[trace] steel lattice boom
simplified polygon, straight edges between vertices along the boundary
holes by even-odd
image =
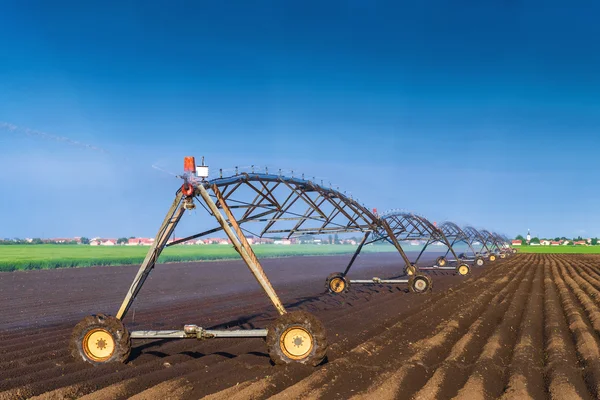
[[[220,210],[222,202],[216,197],[219,191],[223,201],[227,202],[237,222],[245,233],[258,237],[281,236],[292,237],[310,234],[322,234],[372,231],[380,226],[379,218],[371,211],[352,198],[335,189],[325,187],[308,180],[277,175],[244,173],[226,178],[219,178],[200,183],[209,193]],[[221,226],[168,244],[173,245],[222,230]]]

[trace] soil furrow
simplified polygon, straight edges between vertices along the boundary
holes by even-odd
[[[528,273],[520,282],[509,307],[501,322],[485,345],[481,354],[468,380],[455,398],[460,399],[483,399],[496,398],[502,395],[506,380],[506,371],[512,355],[512,350],[517,337],[522,315],[533,280],[535,268],[522,268]]]
[[[544,297],[545,331],[546,343],[545,347],[546,355],[546,379],[548,383],[548,391],[551,398],[565,400],[579,398],[590,399],[589,393],[579,367],[576,350],[562,308],[561,301],[558,295],[552,268],[555,264],[555,259],[548,257],[544,270]]]
[[[535,399],[542,399],[547,397],[544,375],[544,307],[544,293],[543,289],[544,273],[544,265],[530,264],[523,268],[535,268],[536,271],[529,297],[522,320],[519,339],[514,349],[509,369],[510,373],[507,387],[503,396],[502,400]]]
[[[447,358],[436,368],[434,373],[424,386],[414,395],[414,399],[437,399],[442,397],[450,397],[456,394],[460,388],[464,385],[470,374],[471,370],[488,338],[493,332],[507,310],[511,302],[501,291],[489,304],[485,311],[471,326],[466,334],[454,344]],[[518,282],[518,277],[514,277],[514,281]],[[508,287],[502,290],[506,291]]]
[[[573,272],[572,268],[565,267],[561,260],[557,260],[556,264],[552,266],[553,275],[558,289],[564,312],[569,323],[569,328],[574,339],[577,351],[584,364],[584,374],[585,380],[592,394],[597,397],[600,395],[600,348],[592,327],[587,320],[587,318],[578,301],[569,290],[563,279],[563,275]]]

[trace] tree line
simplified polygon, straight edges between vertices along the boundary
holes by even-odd
[[[529,244],[539,244],[542,240],[559,241],[568,241],[572,242],[581,241],[588,241],[580,236],[571,239],[563,236],[564,237],[549,238],[545,238],[539,239],[541,238],[535,237],[531,238]],[[523,245],[527,245],[526,238],[521,235],[517,235],[514,240],[521,240]],[[598,238],[591,238],[591,245],[598,245]]]

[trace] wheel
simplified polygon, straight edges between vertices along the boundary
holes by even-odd
[[[485,263],[483,258],[481,257],[477,257],[475,261],[476,265],[481,267],[481,266],[485,265],[483,264]]]
[[[412,276],[416,274],[417,273],[417,269],[416,265],[412,264],[410,265],[405,267],[404,270],[405,275]]]
[[[466,276],[470,274],[470,269],[469,265],[465,264],[460,264],[456,269],[456,271],[459,275],[464,276]]]
[[[445,267],[447,263],[447,261],[445,257],[441,256],[436,259],[436,265],[439,267]]]
[[[325,285],[329,293],[336,294],[347,292],[349,288],[350,284],[346,277],[341,273],[332,273],[327,277]]]
[[[489,256],[489,261],[494,262],[496,260],[496,256],[492,254],[492,255]]]
[[[458,256],[459,259],[462,259],[467,258],[465,253],[460,253]]]
[[[432,281],[430,277],[426,275],[414,275],[410,276],[408,284],[410,291],[416,293],[423,293],[430,292],[432,288]]]
[[[505,259],[506,258],[506,254],[505,253],[501,253],[500,256],[501,259]]]
[[[315,366],[321,363],[325,357],[328,345],[325,330],[322,324],[316,317],[309,313],[304,311],[294,311],[281,315],[268,329],[266,341],[270,357],[275,364],[280,365],[292,363],[298,363]]]
[[[96,314],[98,315],[87,316],[75,326],[71,338],[71,354],[76,358],[95,365],[99,365],[114,362],[126,362],[130,354],[131,348],[131,342],[129,333],[121,321],[113,316],[108,316],[104,314]]]

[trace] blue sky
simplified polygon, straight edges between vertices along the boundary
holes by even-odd
[[[3,2],[0,18],[0,121],[99,146],[105,152],[0,128],[0,237],[71,236],[153,236],[180,182],[151,166],[180,173],[183,155],[204,156],[213,169],[255,164],[294,170],[329,181],[380,210],[399,208],[418,212],[435,221],[451,220],[513,235],[530,230],[539,236],[600,236],[598,169],[595,155],[600,144],[600,26],[595,19],[600,10],[596,2],[512,1],[470,1],[376,2],[366,1],[300,2],[189,2]],[[190,233],[205,223],[201,214],[180,233]]]

